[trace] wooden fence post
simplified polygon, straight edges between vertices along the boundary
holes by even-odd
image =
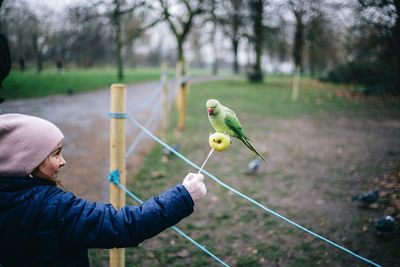
[[[161,84],[162,88],[162,104],[160,126],[160,135],[161,139],[168,143],[168,136],[169,114],[169,95],[168,74],[168,67],[167,63],[163,63],[162,66]]]
[[[119,183],[124,186],[126,185],[126,174],[125,151],[125,123],[126,119],[123,117],[112,116],[110,123],[110,172],[117,170],[119,171]],[[111,108],[110,110],[112,114],[119,113],[126,113],[126,86],[122,84],[111,84]],[[110,183],[110,203],[117,209],[124,207],[126,201],[125,192],[113,183]],[[109,261],[110,267],[125,267],[125,248],[119,249],[113,248],[115,249],[110,249],[110,257]]]
[[[181,81],[180,90],[179,88],[178,97],[178,130],[182,132],[183,132],[185,128],[186,112],[186,105],[188,85],[188,81],[187,80],[185,81]]]
[[[185,127],[186,99],[187,96],[188,82],[184,75],[185,75],[185,62],[183,61],[179,61],[177,62],[176,71],[176,75],[178,90],[177,100],[178,122],[178,131],[183,132]],[[182,80],[185,79],[185,81]]]
[[[299,94],[300,78],[300,67],[298,66],[296,66],[295,71],[295,73],[292,80],[292,101],[295,101],[295,103],[298,99]]]

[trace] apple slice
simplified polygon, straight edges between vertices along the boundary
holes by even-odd
[[[217,132],[212,134],[209,136],[209,143],[211,147],[212,148],[217,151],[222,151],[226,149],[230,145],[231,141],[230,137],[228,135],[221,133]]]

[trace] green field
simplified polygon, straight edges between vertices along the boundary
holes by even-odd
[[[215,153],[205,168],[230,185],[260,202],[307,227],[384,265],[391,266],[396,260],[399,250],[397,242],[399,236],[398,232],[389,240],[376,240],[376,235],[369,223],[384,210],[361,210],[347,200],[352,193],[374,187],[374,177],[382,177],[391,170],[386,163],[395,161],[400,149],[395,137],[399,127],[396,123],[400,118],[400,102],[398,98],[384,97],[364,97],[345,87],[322,83],[308,78],[302,78],[300,96],[297,102],[291,101],[290,78],[283,76],[267,77],[265,84],[249,84],[243,80],[212,82],[194,85],[189,94],[186,130],[182,134],[175,130],[176,118],[171,124],[169,144],[180,143],[181,152],[198,165],[202,163],[209,151],[208,137],[211,130],[205,110],[205,101],[210,98],[216,98],[236,112],[247,134],[270,161],[272,166],[263,166],[257,175],[251,176],[244,174],[248,163],[254,156],[237,139],[225,152]],[[199,200],[194,214],[177,225],[182,229],[232,266],[315,266],[365,266],[351,256],[305,234],[257,208],[206,178],[208,193],[205,199]],[[209,256],[171,230],[167,230],[158,236],[145,242],[136,248],[127,248],[126,266],[219,266]],[[128,175],[128,187],[142,199],[152,196],[181,181],[186,173],[196,171],[176,157],[171,157],[166,164],[161,161],[162,147],[157,143],[148,155],[138,175],[134,177]],[[108,254],[106,250],[95,250],[90,253],[93,266],[104,266]],[[369,227],[367,232],[361,231],[366,222]],[[325,176],[336,178],[321,181]],[[394,171],[399,171],[400,167],[396,165]],[[131,204],[137,204],[131,200],[127,201]],[[172,117],[177,118],[175,110]]]
[[[115,68],[102,68],[80,69],[74,69],[66,69],[62,75],[58,75],[55,69],[46,69],[39,74],[33,70],[29,70],[24,72],[12,71],[3,83],[3,88],[0,89],[0,96],[6,100],[20,99],[25,98],[39,97],[51,95],[59,95],[71,93],[76,93],[104,88],[109,86],[113,83],[122,83],[127,84],[160,79],[161,75],[161,69],[157,68],[130,68],[124,70],[124,80],[118,81]],[[205,75],[209,75],[209,71],[202,69],[189,70],[188,75],[192,76]],[[170,68],[167,75],[171,78],[174,76],[174,70]]]
[[[0,91],[0,96],[7,100],[23,98],[28,98],[52,95],[66,94],[69,92],[77,93],[107,87],[114,83],[119,83],[116,77],[116,73],[115,69],[109,68],[110,69],[103,68],[99,69],[66,69],[62,75],[58,75],[54,69],[47,69],[39,74],[32,70],[21,73],[16,71],[10,73],[9,77],[3,82],[3,87]],[[153,68],[147,69],[125,69],[125,79],[120,83],[132,83],[151,80],[156,80],[160,78],[161,73],[160,69]]]

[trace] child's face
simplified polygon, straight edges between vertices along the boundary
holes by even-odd
[[[54,180],[52,179],[57,179],[59,170],[63,167],[66,163],[63,157],[62,156],[61,151],[63,147],[63,142],[62,140],[50,154],[42,164],[38,167],[38,171],[36,175],[40,177],[41,178],[49,179]]]

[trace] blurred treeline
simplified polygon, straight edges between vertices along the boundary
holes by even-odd
[[[122,66],[159,66],[164,60],[172,65],[183,59],[193,67],[210,67],[216,74],[221,67],[230,67],[235,74],[245,71],[257,80],[266,72],[296,71],[339,82],[354,82],[364,84],[372,84],[380,90],[384,88],[385,92],[399,93],[400,49],[399,0],[191,0],[153,0],[149,1],[135,0],[96,0],[73,2],[62,10],[55,10],[38,1],[16,0],[5,0],[0,7],[0,31],[8,37],[14,66],[22,69],[27,66],[34,67],[39,71],[46,65],[61,62],[65,65],[84,67],[115,65],[120,69],[119,75],[123,77]]]

